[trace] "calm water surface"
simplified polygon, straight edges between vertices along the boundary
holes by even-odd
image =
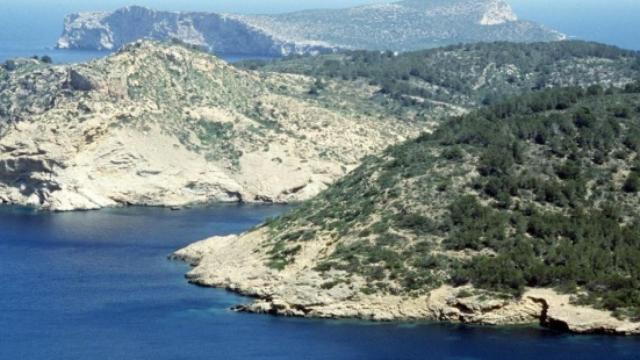
[[[640,341],[636,338],[564,335],[536,328],[501,329],[430,324],[375,324],[356,322],[291,319],[236,313],[227,310],[231,306],[248,300],[224,291],[190,286],[182,277],[188,269],[184,264],[168,261],[166,256],[174,250],[209,235],[239,232],[283,211],[284,207],[229,205],[175,212],[163,209],[115,209],[92,212],[49,214],[0,207],[0,359],[292,359],[460,359],[639,359]]]

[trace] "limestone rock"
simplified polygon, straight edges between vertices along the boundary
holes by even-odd
[[[101,86],[93,79],[89,76],[85,74],[80,73],[77,69],[69,69],[69,85],[73,90],[84,91],[88,91],[95,90]]]

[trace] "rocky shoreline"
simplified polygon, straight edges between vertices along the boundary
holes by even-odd
[[[223,288],[255,299],[251,303],[234,307],[236,311],[296,317],[338,319],[357,319],[377,321],[433,321],[496,326],[508,325],[537,324],[549,328],[582,334],[640,335],[640,324],[616,319],[609,312],[572,304],[570,295],[560,294],[551,289],[528,289],[520,299],[508,299],[488,296],[468,286],[458,288],[443,286],[425,295],[413,297],[399,295],[377,294],[367,295],[361,292],[358,280],[328,288],[322,285],[324,280],[309,265],[307,261],[317,249],[311,244],[304,250],[300,261],[281,271],[271,269],[264,265],[264,254],[259,247],[265,230],[257,230],[240,236],[214,237],[191,245],[174,253],[170,258],[188,263],[194,267],[186,276],[190,282],[201,286]]]

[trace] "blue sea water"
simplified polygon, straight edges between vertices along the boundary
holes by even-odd
[[[597,336],[574,336],[537,328],[493,328],[432,324],[372,324],[367,322],[293,319],[230,312],[229,307],[249,300],[225,291],[188,285],[183,276],[189,267],[166,259],[171,252],[196,240],[215,234],[237,233],[283,211],[286,207],[222,205],[216,207],[177,211],[149,208],[112,209],[92,212],[50,214],[0,207],[0,359],[50,360],[89,359],[150,359],[277,359],[288,360],[315,359],[338,360],[434,359],[457,360],[488,359],[585,359],[639,359],[640,339],[634,338]]]

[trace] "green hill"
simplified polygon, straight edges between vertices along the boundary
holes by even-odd
[[[110,56],[83,64],[53,65],[33,59],[9,60],[0,66],[0,202],[49,210],[75,210],[130,205],[144,205],[176,207],[213,202],[289,202],[310,198],[359,163],[363,156],[381,151],[388,146],[418,135],[425,123],[390,116],[385,108],[369,104],[368,92],[359,87],[342,86],[336,88],[328,81],[321,103],[307,92],[315,82],[315,78],[286,74],[269,74],[240,70],[207,53],[177,44],[141,41],[128,45]]]
[[[611,310],[621,317],[640,318],[640,157],[640,86],[628,86],[625,91],[607,91],[595,86],[585,90],[578,88],[554,90],[512,100],[447,122],[435,133],[389,149],[381,156],[368,158],[362,166],[315,199],[290,214],[268,223],[272,236],[272,267],[283,267],[296,260],[293,250],[301,243],[330,235],[337,243],[336,249],[318,261],[315,271],[343,270],[366,279],[368,285],[361,290],[370,293],[390,291],[392,282],[405,293],[421,293],[448,283],[456,286],[471,283],[477,288],[517,296],[527,287],[556,287],[579,295],[576,301]]]
[[[194,282],[204,285],[226,287],[260,299],[240,309],[296,316],[351,317],[382,319],[427,319],[493,324],[537,322],[578,332],[640,333],[640,84],[629,84],[623,89],[596,86],[553,89],[519,97],[444,122],[435,132],[387,149],[383,154],[366,158],[360,167],[299,208],[240,236],[206,240],[176,253],[197,266],[188,276]]]

